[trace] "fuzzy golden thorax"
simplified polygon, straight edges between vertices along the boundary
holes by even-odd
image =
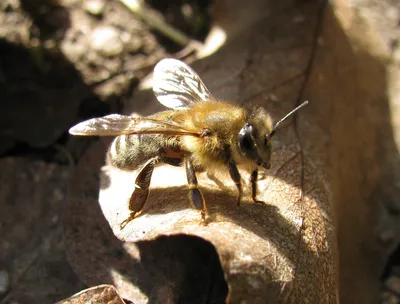
[[[229,153],[236,164],[250,168],[254,168],[258,165],[267,167],[269,163],[271,147],[270,142],[266,140],[266,135],[271,131],[272,127],[271,119],[264,109],[247,110],[241,107],[231,104],[213,101],[195,103],[186,113],[179,112],[188,118],[185,122],[186,127],[208,129],[212,135],[200,138],[185,136],[182,140],[182,147],[192,155],[193,162],[199,166],[205,167],[220,166],[218,165],[226,166],[227,158],[227,153]],[[252,127],[252,133],[255,141],[252,146],[244,150],[239,141],[241,129],[247,124]],[[257,150],[256,157],[247,150]]]

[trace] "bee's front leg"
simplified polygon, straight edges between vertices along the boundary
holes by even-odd
[[[237,187],[238,191],[237,206],[241,205],[240,204],[243,192],[242,187],[241,181],[241,177],[238,169],[235,162],[234,163],[233,159],[229,158],[228,161],[228,163],[229,173],[232,179],[235,183]]]
[[[256,199],[257,193],[257,185],[258,169],[256,169],[252,171],[250,178],[250,180],[252,188],[252,199],[254,202],[255,203],[259,204],[263,204],[265,203]]]
[[[231,153],[230,147],[229,146],[225,146],[225,150],[229,172],[230,176],[235,183],[237,187],[238,191],[237,206],[241,205],[240,204],[243,192],[241,181],[241,177],[238,169],[236,164],[232,158]]]
[[[190,197],[191,202],[193,203],[198,210],[201,210],[201,216],[203,224],[205,222],[205,218],[207,211],[206,207],[205,200],[202,193],[198,187],[198,183],[194,167],[192,161],[186,157],[185,161],[185,165],[187,178]]]
[[[158,157],[154,157],[146,162],[142,168],[136,178],[135,183],[135,188],[130,198],[129,203],[130,216],[121,223],[120,228],[122,229],[141,212],[147,200],[149,193],[149,188],[152,175],[155,165],[159,159]]]

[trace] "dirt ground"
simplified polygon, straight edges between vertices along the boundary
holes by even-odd
[[[63,220],[68,189],[71,173],[83,152],[95,140],[69,137],[66,132],[70,126],[84,119],[119,111],[125,98],[131,98],[138,83],[153,67],[158,60],[183,48],[154,31],[118,1],[100,0],[20,0],[6,0],[0,2],[0,156],[1,169],[0,179],[0,303],[52,303],[67,297],[86,287],[73,272],[67,260],[63,235]],[[174,5],[166,7],[163,1],[150,1],[150,5],[172,25],[194,38],[202,39],[207,32],[207,1],[179,1]],[[180,7],[185,7],[187,13],[185,18]]]

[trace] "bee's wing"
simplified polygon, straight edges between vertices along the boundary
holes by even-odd
[[[76,125],[69,130],[69,133],[73,135],[90,136],[114,136],[130,134],[163,134],[180,135],[203,136],[204,130],[200,129],[194,130],[189,130],[174,122],[167,122],[150,118],[134,117],[116,114],[113,114],[99,118],[94,118],[80,123]]]
[[[214,98],[208,90],[200,78],[194,70],[181,61],[169,58],[160,61],[154,68],[153,83],[153,90],[159,102],[169,108],[180,110],[188,107],[193,103],[200,101],[214,100]]]

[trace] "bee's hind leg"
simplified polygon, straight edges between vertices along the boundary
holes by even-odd
[[[195,170],[193,164],[190,159],[186,158],[185,161],[185,165],[188,184],[190,199],[191,201],[195,206],[198,210],[201,210],[201,219],[203,224],[205,221],[205,217],[207,212],[206,207],[205,200],[202,193],[198,187],[198,184],[196,175]]]
[[[122,229],[141,212],[147,200],[149,193],[149,188],[152,175],[155,165],[159,161],[159,157],[154,157],[146,162],[138,174],[135,181],[135,188],[130,198],[129,203],[130,216],[121,223],[120,228]]]

